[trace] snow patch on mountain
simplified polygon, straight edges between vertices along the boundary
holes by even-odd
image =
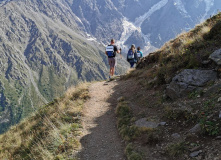
[[[163,0],[159,2],[153,6],[152,6],[150,10],[143,15],[137,18],[136,19],[134,24],[136,25],[134,26],[141,27],[142,23],[148,18],[155,12],[158,10],[159,10],[163,7],[168,3],[168,0]]]
[[[174,4],[177,9],[178,10],[179,10],[182,16],[189,18],[190,16],[186,10],[184,5],[182,1],[180,0],[174,0]]]
[[[204,0],[204,1],[206,5],[205,13],[202,17],[200,21],[202,22],[207,18],[205,17],[209,14],[208,13],[210,10],[214,5],[214,0]]]
[[[89,41],[96,41],[97,43],[97,39],[91,35],[87,33],[86,34],[87,37],[85,38]]]
[[[136,31],[137,31],[141,34],[144,39],[146,44],[144,48],[143,49],[144,53],[147,53],[144,55],[146,55],[151,52],[157,49],[151,45],[150,42],[150,34],[146,35],[143,34],[140,27],[135,26],[135,24],[127,20],[129,19],[125,18],[124,17],[123,22],[124,32],[122,34],[120,40],[115,44],[121,48],[123,53],[127,53],[128,48],[129,47],[123,44],[128,40],[129,37]]]
[[[150,10],[143,15],[137,18],[136,19],[134,23],[127,20],[129,19],[125,18],[124,18],[122,23],[124,30],[122,34],[120,39],[117,44],[122,47],[124,48],[125,46],[124,44],[131,35],[136,31],[138,31],[142,35],[145,40],[145,42],[147,45],[148,46],[150,45],[149,42],[150,41],[149,38],[150,35],[144,35],[141,30],[141,26],[144,21],[148,18],[155,12],[165,6],[168,2],[168,0],[162,0],[150,8]]]
[[[124,30],[118,43],[120,46],[123,46],[125,42],[133,33],[134,32],[137,30],[137,31],[141,32],[141,31],[140,27],[136,27],[132,22],[129,22],[127,18],[124,18],[123,21],[123,25],[122,23]]]

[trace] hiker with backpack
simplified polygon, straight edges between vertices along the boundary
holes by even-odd
[[[138,58],[136,49],[134,44],[132,44],[131,47],[128,52],[127,56],[127,60],[130,64],[132,69],[133,67],[134,69],[134,64],[137,63]]]
[[[141,50],[140,51],[140,47],[137,47],[137,51],[138,61],[139,62],[142,57],[143,59],[143,54]]]
[[[110,80],[111,76],[114,76],[116,62],[116,58],[115,58],[117,53],[121,54],[119,53],[121,53],[121,49],[118,50],[117,46],[115,45],[115,41],[113,38],[111,41],[111,44],[106,47],[106,49],[105,53],[108,57],[108,61],[110,66],[110,71],[109,78]]]

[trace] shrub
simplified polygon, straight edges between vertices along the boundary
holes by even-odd
[[[203,134],[211,136],[215,136],[219,135],[220,131],[220,123],[216,121],[210,121],[205,118],[204,118],[200,120],[200,123]]]
[[[170,145],[166,148],[166,151],[169,156],[174,157],[180,156],[186,152],[188,148],[187,147],[185,142],[177,142],[179,143],[174,143]]]
[[[142,160],[143,159],[141,155],[138,153],[134,151],[134,147],[133,147],[132,143],[129,143],[126,148],[125,151],[126,157],[127,155],[128,160]]]

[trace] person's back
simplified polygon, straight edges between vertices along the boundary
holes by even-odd
[[[137,53],[135,49],[135,45],[133,44],[132,43],[131,47],[128,52],[127,56],[127,60],[130,64],[132,69],[134,66],[134,65],[137,61],[138,57],[137,58]]]
[[[115,67],[116,63],[116,59],[115,58],[116,54],[121,52],[121,48],[119,51],[116,45],[115,46],[115,41],[113,38],[111,41],[111,44],[106,47],[106,51],[105,52],[108,57],[108,61],[110,66],[110,73],[109,78],[114,75]]]
[[[140,47],[137,47],[137,52],[138,60],[139,62],[142,57],[143,59],[143,54],[141,50],[140,51]]]

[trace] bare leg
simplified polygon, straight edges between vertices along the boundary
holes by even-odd
[[[110,68],[110,77],[112,74],[112,68]]]
[[[115,68],[113,66],[112,71],[112,76],[114,76],[114,74]]]

